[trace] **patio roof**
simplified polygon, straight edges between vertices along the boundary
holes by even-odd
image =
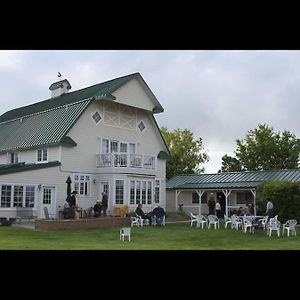
[[[278,170],[256,171],[232,172],[227,172],[212,174],[186,175],[179,175],[174,177],[167,181],[166,188],[169,189],[211,189],[247,189],[256,188],[260,184],[265,181],[277,180],[300,181],[300,169],[291,169],[287,170]]]

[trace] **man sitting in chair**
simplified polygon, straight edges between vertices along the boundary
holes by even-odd
[[[152,225],[152,214],[151,212],[146,214],[145,214],[142,209],[142,205],[143,204],[139,203],[135,211],[136,214],[140,216],[141,216],[142,219],[148,219],[149,221],[149,225]]]
[[[160,226],[161,224],[162,226],[163,219],[165,215],[165,212],[163,208],[161,207],[160,207],[159,203],[158,203],[156,208],[153,209],[152,214],[155,218],[156,222],[156,224]]]

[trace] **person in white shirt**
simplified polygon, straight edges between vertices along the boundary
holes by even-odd
[[[220,201],[217,201],[215,206],[216,214],[218,218],[221,218],[221,206],[219,202]]]
[[[266,214],[268,215],[268,219],[272,218],[273,216],[273,204],[269,199],[266,206]]]

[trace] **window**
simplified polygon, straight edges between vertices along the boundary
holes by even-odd
[[[14,188],[13,205],[15,207],[22,207],[23,205],[23,186],[15,185]]]
[[[12,186],[10,185],[2,185],[1,192],[1,207],[3,208],[7,207],[11,207],[11,200],[12,190]]]
[[[147,192],[146,187],[146,181],[142,181],[142,204],[146,204],[146,190]]]
[[[75,174],[74,177],[74,188],[76,192],[77,190],[78,195],[87,196],[89,196],[90,192],[90,175],[82,174]]]
[[[25,207],[34,207],[35,190],[35,187],[33,186],[26,186],[25,204]]]
[[[13,152],[9,154],[10,158],[10,160],[9,160],[11,164],[18,163],[18,152]]]
[[[95,112],[92,116],[93,119],[96,124],[98,124],[101,120],[102,119],[100,114],[98,113],[100,112]]]
[[[144,131],[146,127],[143,121],[140,121],[138,125],[139,130],[142,132]]]
[[[123,204],[124,200],[124,180],[116,180],[115,193],[116,204]]]
[[[2,185],[1,188],[1,203],[0,207],[2,208],[19,207],[34,207],[35,197],[35,186],[12,185]]]
[[[139,203],[151,205],[152,203],[152,188],[153,184],[151,181],[143,180],[131,180],[130,183],[130,204],[139,204]]]
[[[38,149],[37,152],[37,162],[47,162],[48,160],[48,153],[46,148],[44,149]]]
[[[147,204],[151,204],[152,202],[152,183],[153,182],[149,181],[147,183]]]
[[[160,180],[155,180],[155,190],[154,199],[155,203],[159,203],[160,201]]]
[[[109,153],[109,140],[107,139],[102,139],[102,153]]]
[[[198,203],[199,205],[199,197],[198,193],[194,192],[192,194],[192,203]],[[207,203],[207,194],[205,191],[202,195],[201,200],[202,205],[203,203]]]
[[[51,198],[52,189],[50,188],[44,188],[43,191],[43,204],[47,204],[45,205],[49,204],[47,205],[51,204],[51,200],[52,196]]]
[[[135,182],[136,181],[132,180],[130,182],[130,203],[132,206],[135,202],[135,191],[136,193],[135,186]]]
[[[237,204],[247,204],[252,202],[253,196],[251,192],[249,191],[246,191],[242,192],[238,192],[236,193],[237,197]]]

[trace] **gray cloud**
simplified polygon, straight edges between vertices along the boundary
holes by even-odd
[[[39,101],[50,97],[49,85],[57,80],[58,71],[69,80],[74,90],[134,72],[140,72],[143,77],[166,111],[156,116],[159,126],[166,126],[170,129],[179,128],[188,128],[193,132],[195,137],[203,137],[204,146],[209,150],[211,161],[205,165],[207,172],[216,172],[221,166],[221,156],[225,154],[233,155],[236,146],[235,139],[244,138],[248,130],[255,128],[260,123],[266,123],[278,131],[286,129],[300,136],[298,121],[300,86],[300,51],[144,51],[75,51],[0,51],[0,114],[12,109]]]

